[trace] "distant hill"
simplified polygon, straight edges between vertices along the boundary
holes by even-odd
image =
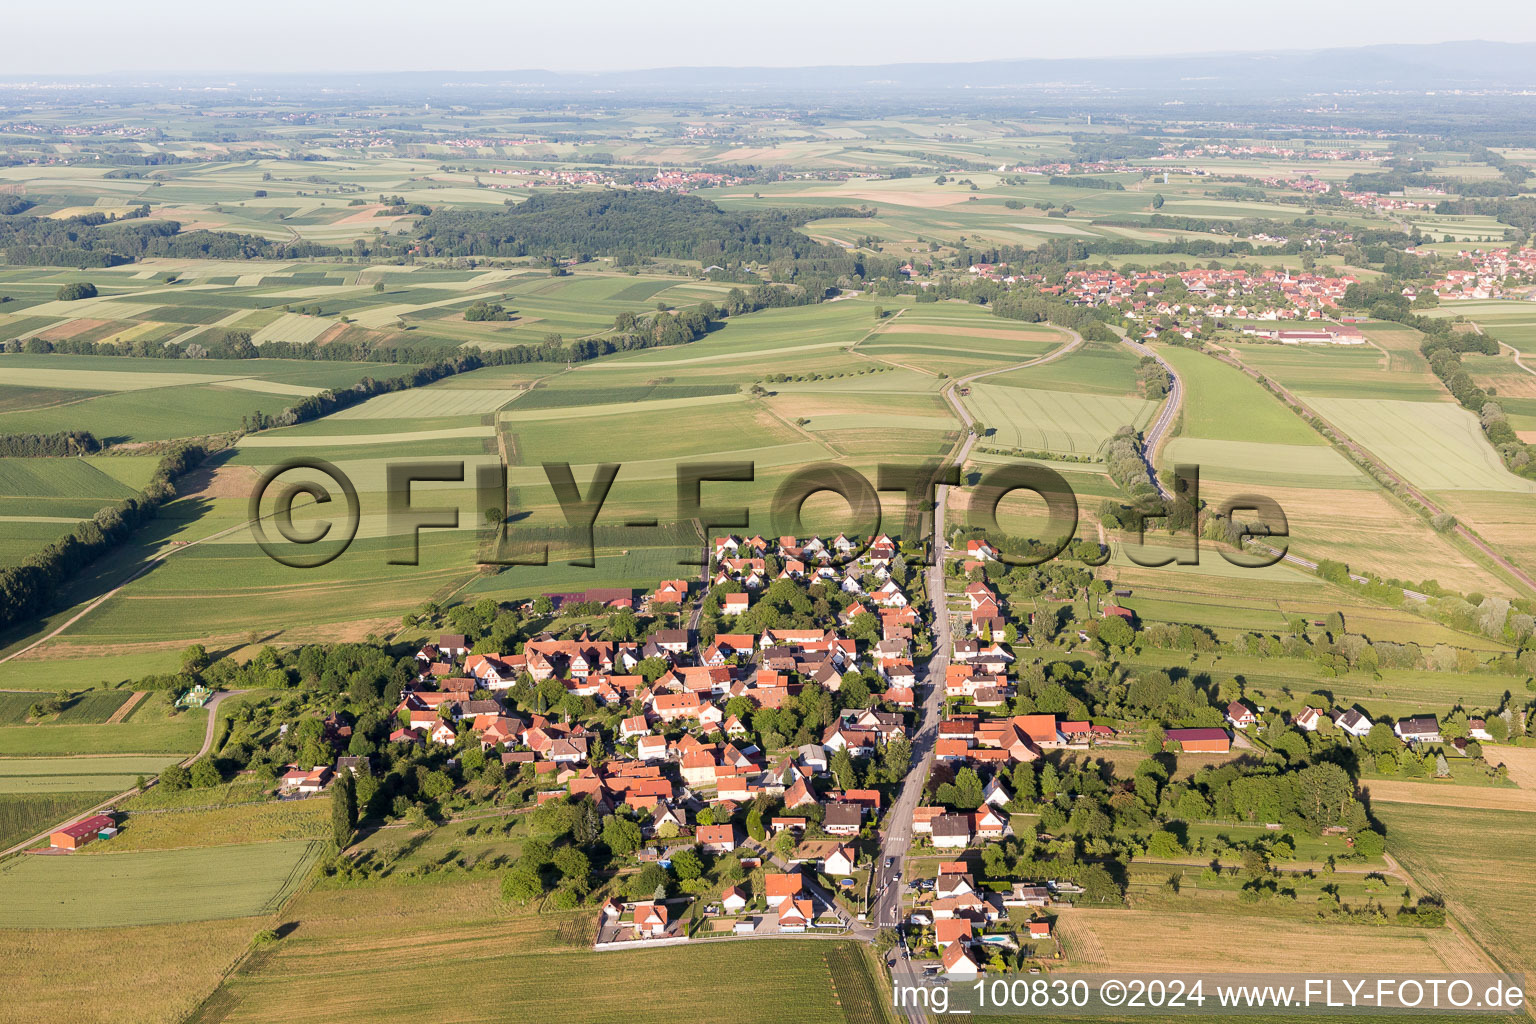
[[[118,89],[219,86],[252,89],[323,89],[333,94],[447,99],[454,97],[477,103],[508,96],[601,94],[675,101],[682,96],[855,95],[871,99],[923,96],[969,96],[978,103],[992,97],[1086,97],[1110,94],[1196,99],[1290,96],[1337,91],[1517,90],[1536,87],[1536,43],[1462,41],[1310,50],[1158,55],[1153,57],[1040,58],[962,62],[780,68],[752,67],[668,67],[647,70],[563,73],[536,70],[217,75],[124,73],[83,76],[38,76],[39,81],[106,84]]]

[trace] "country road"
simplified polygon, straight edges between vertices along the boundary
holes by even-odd
[[[1155,464],[1158,451],[1181,410],[1183,401],[1183,384],[1171,365],[1149,347],[1126,336],[1121,341],[1140,356],[1153,358],[1166,370],[1170,379],[1170,389],[1154,421],[1143,433],[1142,453],[1152,481],[1160,496],[1167,499],[1172,497],[1160,479]]]
[[[912,764],[886,816],[887,827],[871,881],[877,894],[868,919],[873,929],[895,928],[901,923],[904,856],[911,846],[913,817],[933,764],[944,681],[952,647],[950,617],[945,589],[944,564],[948,549],[945,515],[949,486],[941,484],[935,488],[933,535],[933,564],[928,567],[925,586],[933,612],[933,652],[917,685],[923,692],[917,724],[912,740]],[[1047,363],[1064,356],[1084,343],[1078,332],[1067,332],[1072,336],[1066,344],[1034,360],[960,377],[942,392],[967,428],[953,458],[961,468],[978,438],[969,429],[974,420],[955,394],[957,388],[985,376]],[[909,960],[902,959],[903,943],[889,953],[893,984],[917,985],[919,981]],[[908,1006],[903,1011],[910,1024],[922,1024],[926,1017],[921,1007]]]

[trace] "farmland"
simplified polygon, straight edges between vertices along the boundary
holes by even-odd
[[[135,1019],[150,1024],[180,1024],[217,986],[235,959],[247,949],[253,933],[263,921],[225,920],[156,925],[81,929],[76,928],[0,929],[0,981],[9,997],[0,1002],[0,1021],[17,1024],[51,1014],[66,1014],[79,1021],[101,1024],[120,1021],[130,1005]]]
[[[0,863],[0,892],[7,906],[7,924],[22,928],[92,928],[185,922],[273,913],[300,885],[319,852],[319,844],[305,840],[145,852],[106,853],[96,856],[22,856]]]
[[[1505,144],[1522,100],[1499,89],[1399,90],[1382,55],[1383,85],[1334,89],[1335,61],[1275,61],[1274,81],[1304,69],[1305,96],[1278,99],[1193,78],[1041,88],[954,78],[904,113],[870,81],[774,97],[733,76],[650,103],[640,87],[489,79],[467,71],[431,86],[344,71],[333,90],[255,76],[201,86],[0,84],[0,594],[21,609],[0,638],[0,849],[110,800],[120,832],[69,854],[36,850],[0,859],[0,1019],[170,1022],[667,1021],[896,1023],[878,944],[891,889],[858,921],[741,942],[710,906],[738,881],[766,925],[764,867],[699,847],[712,820],[739,833],[781,814],[790,767],[824,806],[873,790],[885,811],[903,791],[969,813],[972,782],[1012,787],[1010,840],[957,852],[854,839],[858,882],[929,877],[961,858],[980,887],[1081,879],[1085,896],[1048,908],[1060,946],[1033,938],[1016,908],[975,952],[1018,971],[1434,973],[1535,967],[1530,919],[1536,593],[1285,399],[1290,394],[1510,560],[1536,566],[1525,452],[1476,410],[1474,386],[1498,401],[1516,438],[1536,445],[1536,261],[1512,273],[1530,230],[1536,151]],[[1029,459],[1061,473],[1078,496],[1078,545],[1041,567],[965,563],[978,479]],[[83,557],[22,566],[104,507],[136,497],[184,443],[211,451],[150,516]],[[1295,555],[1393,579],[1379,588],[1296,563],[1235,567],[1222,502],[1256,493],[1281,505]],[[929,690],[962,660],[966,631],[1012,656],[993,693],[952,702],[942,763],[911,757],[887,731],[926,736]],[[1202,545],[1199,565],[1139,565],[1133,499],[1146,488],[1121,432],[1139,435],[1153,474],[1198,465],[1200,497],[1147,534],[1142,556]],[[963,460],[942,538],[907,536],[888,469]],[[1296,731],[1303,705],[1445,725],[1444,765],[1391,739]],[[817,492],[798,521],[771,506],[790,476],[829,464],[879,482],[882,520],[855,523],[835,493]],[[632,905],[664,896],[690,941],[628,950],[593,949],[612,896]],[[974,713],[1092,721],[1093,742],[993,750]],[[892,534],[898,554],[816,584],[807,534]],[[270,556],[312,550],[291,531],[344,534],[337,483],[356,488],[356,537],[334,561],[298,570]],[[1236,699],[1259,717],[1226,753],[1184,752],[1163,730],[1220,724]],[[585,546],[559,480],[565,467],[582,497],[606,465],[619,466]],[[1000,551],[1041,535],[1040,503],[1019,490],[998,509]],[[693,564],[723,534],[769,537],[760,569]],[[663,689],[694,690],[723,713],[718,726],[663,717]],[[455,520],[418,529],[392,505],[405,462],[446,469],[405,489],[411,507]],[[1481,328],[1514,348],[1461,354],[1462,382],[1424,339],[1476,343]],[[690,509],[678,467],[745,463],[752,471],[707,478]],[[297,468],[254,504],[256,482],[296,460],[325,460],[344,480]],[[1451,922],[1395,911],[1403,893],[1446,897]],[[915,612],[912,622],[855,613],[887,602],[887,578]],[[891,657],[914,665],[916,709],[898,707]],[[196,683],[224,692],[215,712],[173,706]],[[473,687],[459,646],[505,662]],[[482,563],[501,521],[518,564]],[[679,578],[692,586],[676,613],[648,592]],[[670,752],[642,767],[636,716]],[[966,615],[984,578],[1003,622]],[[872,754],[830,752],[873,720]],[[318,796],[291,787],[311,767],[335,772]],[[642,647],[679,626],[690,654]],[[1501,735],[1458,749],[1476,717]],[[712,800],[740,772],[747,799]],[[748,629],[772,655],[735,650]]]
[[[872,1024],[888,1021],[887,1001],[864,953],[853,944],[814,942],[698,943],[681,948],[602,953],[576,948],[590,923],[590,915],[511,913],[498,910],[486,884],[438,885],[389,886],[370,892],[320,890],[304,897],[292,910],[304,925],[272,951],[249,960],[194,1019],[203,1023],[269,1020],[275,1012],[293,1020],[372,1021],[387,1013],[400,1020],[432,1015],[438,999],[395,969],[402,935],[408,935],[417,953],[452,971],[481,973],[486,998],[475,1001],[464,1020],[499,1020],[519,1013],[553,1021],[660,1021],[674,1019],[673,1000],[708,997],[715,1012],[745,1021],[822,1020]],[[586,979],[580,998],[550,1002],[541,980],[573,972]],[[727,987],[714,983],[721,976],[736,979]]]
[[[1530,877],[1536,837],[1536,815],[1525,812],[1390,803],[1378,805],[1373,809],[1390,828],[1389,850],[1419,882],[1442,894],[1459,923],[1486,949],[1504,970],[1529,973],[1536,968],[1536,951],[1530,915],[1508,896]],[[1475,844],[1466,843],[1466,836],[1478,836]]]

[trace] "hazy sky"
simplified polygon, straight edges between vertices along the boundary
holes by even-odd
[[[0,81],[20,75],[167,70],[205,71],[514,70],[583,71],[693,65],[798,65],[977,60],[1000,58],[1145,55],[1241,50],[1293,49],[1475,38],[1536,42],[1536,3],[1497,0],[1468,6],[1477,19],[1453,24],[1443,0],[1292,0],[1285,4],[1245,4],[1222,0],[1089,0],[1080,3],[976,0],[969,3],[898,0],[850,3],[833,0],[717,0],[711,3],[632,0],[408,0],[269,0],[245,5],[224,0],[75,0],[62,9],[39,3],[14,4],[5,15],[8,44],[0,61]]]

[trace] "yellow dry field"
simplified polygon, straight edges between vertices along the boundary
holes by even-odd
[[[1366,569],[1385,577],[1417,581],[1431,577],[1446,587],[1464,592],[1506,593],[1506,585],[1378,489],[1332,489],[1242,485],[1201,479],[1201,497],[1215,506],[1236,495],[1259,493],[1275,500],[1285,512],[1291,539],[1290,549],[1302,557],[1337,559],[1357,570]]]
[[[1052,330],[1019,330],[958,326],[943,326],[924,323],[905,323],[895,322],[885,327],[878,333],[887,334],[917,334],[998,339],[1003,340],[1042,340],[1059,333]]]
[[[1219,915],[1154,911],[1069,909],[1058,917],[1057,930],[1073,969],[1127,971],[1255,971],[1271,973],[1317,969],[1319,952],[1326,950],[1329,971],[1378,973],[1474,969],[1483,959],[1454,931],[1385,926],[1326,924],[1231,914]]]
[[[1536,570],[1536,530],[1531,529],[1531,511],[1533,504],[1531,496],[1497,491],[1446,491],[1435,494],[1435,499],[1442,507],[1479,534],[1486,541],[1507,558],[1528,571]],[[1486,592],[1509,593],[1506,586]]]
[[[75,1024],[116,1024],[130,1020],[138,1024],[178,1024],[215,990],[256,932],[273,925],[267,918],[238,919],[122,928],[0,931],[0,1020],[0,1024],[31,1024],[46,1020],[68,1020]]]
[[[1536,748],[1528,747],[1512,747],[1500,745],[1484,747],[1484,756],[1491,763],[1496,764],[1502,762],[1508,767],[1510,779],[1523,789],[1527,789],[1536,792]]]
[[[1463,808],[1536,812],[1536,789],[1523,789],[1469,786],[1441,783],[1392,780],[1370,780],[1361,784],[1362,790],[1374,801]],[[1490,758],[1495,761],[1509,752],[1499,747],[1499,753],[1495,756],[1490,749]]]

